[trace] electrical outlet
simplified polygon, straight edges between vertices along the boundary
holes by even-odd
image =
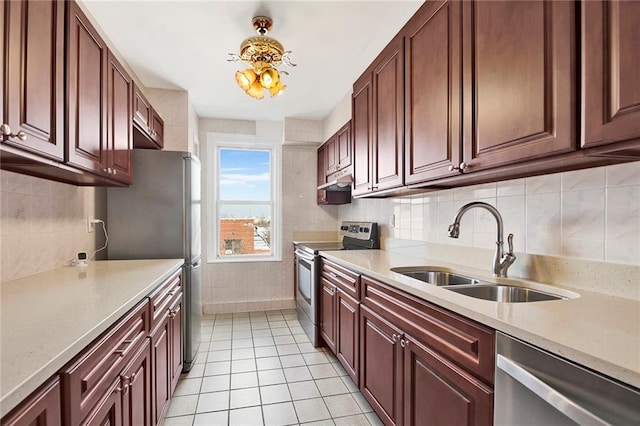
[[[389,218],[389,224],[390,228],[395,228],[395,214],[391,214]]]
[[[92,222],[93,219],[91,217],[87,217],[87,229],[88,233],[92,233],[94,232],[94,228],[95,224],[93,223]]]

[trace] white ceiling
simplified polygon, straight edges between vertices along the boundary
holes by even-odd
[[[286,117],[314,119],[323,119],[350,90],[354,81],[422,4],[421,0],[369,1],[234,1],[84,0],[84,4],[119,52],[146,87],[187,90],[199,116],[239,119],[266,120],[282,120]],[[242,63],[227,63],[228,53],[238,53],[241,41],[256,34],[251,25],[252,16],[264,14],[273,18],[273,27],[269,34],[281,42],[286,50],[292,50],[291,59],[298,67],[280,66],[290,74],[281,78],[288,88],[277,98],[252,99],[236,85],[234,75],[236,70],[244,68]]]

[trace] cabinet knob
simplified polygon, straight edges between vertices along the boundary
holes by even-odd
[[[450,171],[457,171],[461,173],[462,173],[467,169],[469,168],[468,164],[462,161],[458,167],[454,167],[453,165],[450,165],[448,169]]]
[[[24,131],[20,131],[16,133],[12,133],[9,125],[5,123],[0,126],[0,133],[5,136],[9,138],[16,138],[22,141],[24,141],[27,139],[27,135]]]
[[[405,348],[409,346],[409,340],[407,339],[400,339],[400,344],[402,348]]]
[[[395,334],[392,334],[392,340],[395,345],[399,339],[399,335]]]
[[[117,174],[117,170],[115,169],[113,169],[113,175],[115,176]]]

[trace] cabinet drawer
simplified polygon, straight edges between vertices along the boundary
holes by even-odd
[[[360,296],[360,275],[357,274],[337,264],[322,258],[321,267],[321,276],[328,281],[337,286],[342,290],[356,299],[359,300]]]
[[[168,279],[155,290],[150,296],[151,322],[151,329],[155,329],[158,324],[163,321],[171,305],[175,298],[182,290],[181,270],[178,270],[175,274]]]
[[[368,307],[394,323],[401,328],[403,332],[445,356],[455,363],[483,380],[489,384],[493,384],[494,372],[494,364],[495,334],[493,330],[463,317],[367,277],[362,276],[362,289],[363,303]]]
[[[66,424],[79,424],[96,405],[120,373],[139,350],[149,332],[149,302],[145,299],[93,343],[88,346],[72,363],[62,370],[61,375],[63,386]]]
[[[62,424],[61,409],[60,383],[58,377],[53,379],[32,394],[0,421],[2,426],[30,426],[34,425],[57,426]]]

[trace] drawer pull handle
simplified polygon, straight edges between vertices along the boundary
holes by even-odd
[[[176,294],[176,290],[174,289],[173,291],[172,289],[169,293],[170,298],[171,297],[175,295]]]
[[[328,275],[333,278],[336,278],[337,280],[338,276],[334,273],[332,272],[328,272]]]
[[[119,354],[121,356],[119,357],[124,357],[129,345],[133,342],[133,340],[127,339],[122,342],[121,346],[125,346],[120,349],[116,349],[113,353],[115,354]]]

